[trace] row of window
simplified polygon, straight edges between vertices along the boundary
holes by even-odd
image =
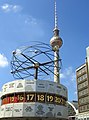
[[[83,96],[87,94],[88,94],[88,89],[89,88],[85,89],[79,92],[79,97]]]
[[[88,86],[88,81],[86,81],[78,85],[78,90],[79,90],[87,86]]]
[[[80,112],[89,111],[89,104],[82,106],[79,107],[79,110]]]
[[[79,99],[79,105],[80,105],[84,104],[89,103],[89,96],[82,98]]]
[[[85,74],[81,76],[77,79],[78,83],[79,83],[85,79],[87,78],[87,74]]]
[[[86,66],[84,67],[78,71],[77,70],[77,74],[78,76],[82,74],[87,71]]]

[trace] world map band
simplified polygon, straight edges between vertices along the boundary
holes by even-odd
[[[12,103],[27,102],[35,102],[48,103],[61,105],[66,106],[66,98],[63,97],[59,95],[47,93],[32,92],[23,92],[19,93],[15,93],[2,96],[1,101],[2,105]]]

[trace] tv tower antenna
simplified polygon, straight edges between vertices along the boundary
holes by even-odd
[[[59,27],[58,26],[58,20],[57,13],[57,9],[56,0],[54,0],[54,6],[55,4],[54,8],[55,6],[55,12],[54,16],[55,20],[55,28]]]
[[[60,71],[59,67],[60,69],[59,65],[60,67],[59,62],[59,49],[62,45],[63,41],[62,43],[62,40],[59,35],[58,23],[57,14],[57,5],[56,0],[54,0],[54,12],[55,10],[54,15],[54,21],[55,19],[54,23],[55,21],[54,31],[53,29],[54,34],[50,41],[50,45],[51,45],[54,52],[54,82],[59,83],[60,83]]]

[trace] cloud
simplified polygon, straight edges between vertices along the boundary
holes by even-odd
[[[61,80],[62,79],[66,77],[65,76],[62,72],[60,75]]]
[[[14,44],[18,44],[17,43],[20,45],[24,43],[25,45],[28,41],[29,42],[29,40],[34,41],[32,40],[41,41],[39,40],[45,36],[45,24],[43,20],[38,19],[37,20],[34,16],[30,15],[17,12],[15,15],[14,12],[12,12],[8,14],[6,12],[5,15],[0,16],[0,30],[2,34],[0,36],[1,40],[3,36],[4,41],[8,39],[9,43],[12,44],[13,44],[14,41]],[[8,37],[7,38],[6,39],[6,36]],[[8,29],[9,27],[9,31]],[[4,36],[3,34],[4,32]],[[25,39],[25,43],[24,41]],[[27,43],[29,44],[31,43]],[[12,40],[13,38],[13,41]]]
[[[2,54],[0,54],[0,67],[4,67],[8,66],[8,61],[6,57]]]
[[[2,11],[6,13],[11,12],[11,11],[15,13],[22,10],[22,7],[18,5],[13,5],[6,3],[1,6],[0,7]]]
[[[78,98],[77,91],[75,91],[74,94],[76,101]]]
[[[75,69],[74,71],[72,66],[69,67],[64,69],[64,70],[60,75],[62,85],[63,83],[68,89],[68,96],[75,100],[77,100],[77,93],[76,82],[76,78]]]
[[[29,24],[27,25],[32,24],[36,25],[37,24],[37,20],[31,16],[28,16],[25,21],[25,24]]]
[[[69,67],[67,68],[63,71],[64,72],[60,74],[60,78],[63,79],[67,79],[71,81],[75,81],[76,78],[75,71],[74,72],[72,67]]]
[[[75,91],[74,94],[77,95],[77,91]]]

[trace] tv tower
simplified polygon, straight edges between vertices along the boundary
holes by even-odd
[[[55,22],[54,20],[55,23],[53,33],[54,31],[54,34],[50,41],[50,45],[51,45],[54,52],[54,82],[59,83],[60,83],[60,76],[59,67],[60,69],[59,64],[59,49],[62,45],[63,41],[62,43],[62,40],[59,35],[58,22],[57,11],[57,7],[56,0],[54,0],[55,4],[54,5],[54,9],[55,13],[54,14],[54,18]]]

